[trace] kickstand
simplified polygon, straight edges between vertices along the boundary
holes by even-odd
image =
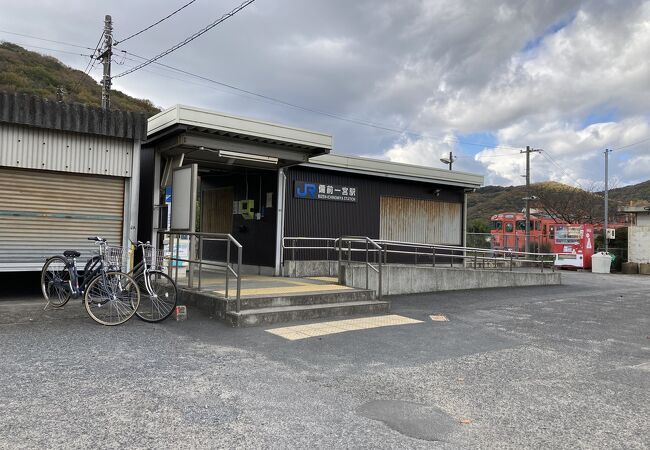
[[[50,301],[48,300],[45,306],[44,305],[43,311],[47,311],[48,309],[51,305]],[[62,307],[55,307],[53,306],[49,309],[53,310],[62,309]]]

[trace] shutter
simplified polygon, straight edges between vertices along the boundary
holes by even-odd
[[[419,199],[388,197],[381,197],[380,216],[380,239],[416,243],[461,245],[462,223],[462,204]]]
[[[123,228],[124,194],[124,178],[93,176],[56,172],[0,168],[0,271],[40,270],[46,257],[61,253],[65,250],[72,249],[80,251],[84,260],[96,251],[96,245],[86,238],[95,235],[105,237],[111,245],[121,245]]]

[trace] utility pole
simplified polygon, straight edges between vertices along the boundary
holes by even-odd
[[[526,189],[525,206],[526,210],[525,215],[525,252],[528,253],[529,252],[530,224],[530,207],[529,202],[531,198],[530,193],[530,154],[534,152],[541,152],[541,149],[533,149],[528,145],[525,150],[521,150],[520,153],[526,153],[526,172],[525,176],[526,180]]]
[[[605,157],[605,185],[604,208],[604,231],[603,235],[604,239],[605,252],[608,252],[608,236],[607,232],[608,226],[608,155],[613,151],[609,149],[605,149],[604,153]]]
[[[112,38],[112,19],[110,15],[105,15],[104,36],[104,45],[101,53],[96,59],[101,59],[103,66],[102,90],[101,107],[106,110],[110,109],[110,99],[111,77],[111,69],[112,47],[113,43]]]

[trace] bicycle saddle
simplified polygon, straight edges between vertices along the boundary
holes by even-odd
[[[68,258],[76,258],[80,256],[81,255],[80,252],[73,250],[67,250],[65,251],[64,251],[63,255]]]
[[[88,237],[87,239],[91,241],[102,242],[106,242],[106,239],[98,236],[93,236],[95,237]]]

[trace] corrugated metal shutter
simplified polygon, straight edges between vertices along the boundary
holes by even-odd
[[[461,203],[455,203],[407,198],[381,197],[380,216],[380,239],[406,242],[457,245],[461,245],[462,223],[462,207]]]
[[[124,178],[92,176],[41,171],[0,168],[0,271],[40,270],[45,257],[60,253],[68,248],[82,252],[82,258],[90,257],[96,246],[86,237],[97,235],[104,237],[113,245],[121,245],[123,225],[124,195]]]

